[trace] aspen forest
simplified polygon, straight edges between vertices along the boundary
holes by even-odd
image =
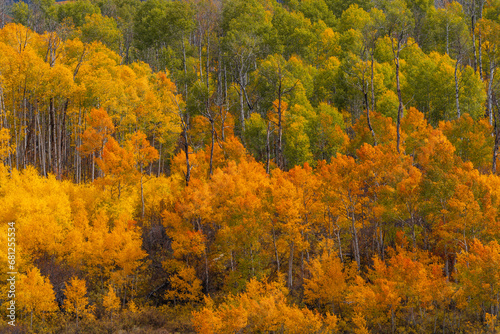
[[[0,299],[0,333],[178,334],[295,333],[500,333],[500,67],[500,0],[70,0],[0,0]]]

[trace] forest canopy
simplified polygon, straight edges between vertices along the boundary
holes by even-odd
[[[493,332],[500,330],[500,178],[498,174],[499,117],[500,2],[496,0],[430,1],[390,0],[182,0],[78,0],[74,1],[35,0],[0,5],[0,241],[16,251],[0,258],[2,319],[8,319],[10,302],[15,299],[15,324],[21,331],[43,333],[161,332],[204,333],[322,333]],[[8,297],[11,290],[12,260],[15,265],[15,297]],[[0,330],[13,326],[5,321]]]

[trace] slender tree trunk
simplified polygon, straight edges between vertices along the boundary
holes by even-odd
[[[283,153],[282,144],[282,93],[282,86],[281,73],[280,74],[280,78],[278,92],[278,131],[277,152],[277,164],[278,168],[283,169],[284,169]],[[280,72],[281,72],[281,68],[280,67]]]
[[[5,104],[3,87],[4,86],[0,85],[0,127],[7,127],[7,117],[5,109]],[[1,76],[1,71],[0,74]]]
[[[142,221],[144,221],[145,213],[145,202],[144,198],[143,181],[143,168],[142,163],[140,169],[141,175],[140,180],[141,198],[141,217]]]
[[[254,255],[253,250],[250,246],[250,250],[251,264],[252,272],[252,276],[255,276],[255,272]]]
[[[186,176],[185,174],[186,186],[190,185],[189,184],[191,167],[189,159],[189,152],[188,137],[187,128],[185,128],[183,132],[184,142],[184,148],[186,160]]]
[[[22,118],[20,122],[20,133],[22,130],[22,135],[19,136],[22,138],[22,144],[19,157],[20,157],[21,162],[20,163],[23,169],[24,168],[26,167],[27,141],[27,119],[26,112],[27,108],[26,103],[27,105],[27,100],[24,96],[23,99],[22,114]],[[26,93],[26,89],[25,87],[25,91]]]
[[[445,256],[445,273],[447,281],[448,281],[450,275],[449,268],[449,262],[447,249],[447,245],[445,244],[444,254]]]
[[[209,58],[210,46],[210,37],[208,33],[207,34],[207,45],[206,62],[206,83],[207,91],[209,91],[209,62],[210,56]]]
[[[380,248],[381,246],[380,252],[380,256],[383,262],[385,257],[384,250],[385,246],[384,245],[383,230],[383,226],[381,223],[380,228],[379,234],[380,244]]]
[[[40,121],[40,112],[41,111],[37,110],[36,117],[38,129],[39,137],[38,142],[39,140],[40,150],[39,148],[40,155],[40,159],[42,166],[43,175],[45,176],[47,175],[46,160],[46,149],[44,137],[44,133],[41,126]]]
[[[294,249],[294,243],[293,240],[290,244],[290,252],[288,270],[288,289],[290,290],[292,289],[293,281],[293,267]]]
[[[21,122],[22,121],[17,119],[17,114],[15,109],[14,111],[14,115],[16,115],[14,118],[15,138],[15,144],[16,150],[15,154],[16,160],[16,169],[19,169],[19,154],[21,151],[20,147],[21,143],[20,144],[21,138],[21,130],[22,126]]]
[[[200,81],[203,82],[203,73],[202,66],[203,68],[202,61],[202,34],[200,30],[199,35],[198,47],[199,49],[199,69]]]
[[[332,221],[333,221],[330,210],[330,208],[328,208],[328,214],[327,212],[328,220],[328,239],[334,246],[334,241],[332,233],[333,228],[332,224],[333,225]],[[329,257],[331,253],[331,251],[330,247],[328,244],[327,251]]]
[[[477,70],[477,55],[476,46],[475,27],[475,0],[473,0],[472,2],[472,6],[471,25],[472,40],[473,52],[473,65],[474,71],[476,74]]]
[[[152,142],[151,146],[154,148],[156,144],[155,141],[156,137],[155,133],[153,133],[152,138]],[[153,165],[153,163],[151,163],[150,162],[148,170],[149,168],[148,175],[150,176],[152,175]]]
[[[482,59],[482,43],[481,30],[479,30],[478,39],[478,43],[479,43],[478,47],[479,61],[479,75],[482,82],[483,80],[483,76]]]
[[[82,159],[79,151],[77,149],[75,153],[77,155],[77,159],[78,163],[77,164],[77,183],[81,183],[82,165]],[[78,134],[77,138],[78,142],[78,146],[81,146],[82,142],[81,138],[82,120],[82,109],[80,105],[79,109],[78,124]]]
[[[245,118],[244,101],[243,82],[244,78],[243,76],[242,69],[240,69],[240,79],[239,77],[240,83],[239,97],[240,99],[240,113],[241,133],[241,137],[243,138],[245,131]]]
[[[497,107],[497,113],[495,114],[494,121],[494,144],[493,153],[492,170],[493,174],[496,174],[497,170],[497,162],[498,150],[500,142],[500,132],[498,126],[498,113],[499,111]]]
[[[281,271],[280,270],[280,263],[279,256],[277,248],[276,237],[274,226],[273,227],[272,231],[273,233],[273,244],[275,252],[276,259],[277,265],[277,272]]]
[[[412,230],[412,235],[413,249],[416,249],[416,236],[415,225],[414,221],[413,214],[411,214]]]
[[[27,108],[25,105],[23,115],[24,121],[24,126],[23,124],[24,131],[23,160],[23,168],[26,168],[26,165],[29,164],[35,165],[36,159],[30,159],[29,152],[33,150],[29,146],[34,146],[32,138],[32,135],[34,131],[34,117],[31,116],[33,115],[32,110],[31,104],[29,107],[30,111],[29,116],[27,114]],[[28,118],[30,119],[28,123]]]
[[[374,84],[374,53],[372,50],[371,55],[371,110],[374,111],[375,109],[375,103]]]
[[[34,107],[32,111],[33,123],[33,130],[34,134],[33,139],[34,155],[33,153],[34,160],[33,162],[35,167],[37,167],[41,170],[41,162],[39,159],[39,145],[37,133],[37,125],[36,114],[36,110]]]
[[[162,143],[160,140],[159,155],[158,164],[157,177],[159,177],[161,173],[162,161]]]
[[[221,108],[224,102],[223,82],[222,77],[222,60],[221,51],[220,40],[221,39],[217,38],[217,56],[216,60],[217,66],[217,94],[216,105]]]
[[[454,73],[455,83],[455,94],[457,113],[457,117],[460,118],[461,116],[460,106],[459,97],[459,87],[458,72],[458,68],[460,60],[460,57],[458,57],[456,61]]]
[[[46,133],[46,138],[44,138],[47,144],[46,158],[47,164],[47,174],[51,172],[50,171],[52,167],[52,147],[51,143],[52,133],[51,125],[52,123],[51,119],[50,106],[49,109],[49,113],[47,114],[48,120],[47,120],[42,124],[42,128],[43,128],[47,127],[45,131]]]
[[[269,174],[270,174],[270,123],[269,120],[267,126],[266,145],[266,173]]]
[[[188,94],[187,75],[186,53],[185,46],[184,33],[182,36],[182,44],[183,60],[184,78],[184,83],[185,95],[184,97],[187,102]]]
[[[205,277],[206,291],[208,295],[209,287],[209,276],[208,263],[208,259],[207,250],[206,248],[204,252],[205,268]]]
[[[358,238],[357,229],[355,225],[355,219],[354,210],[351,214],[351,220],[352,224],[351,229],[352,227],[353,240],[353,244],[355,260],[357,264],[358,273],[360,270],[360,258],[359,243]]]
[[[480,79],[483,80],[483,76],[482,59],[482,40],[481,31],[481,27],[479,24],[478,28],[479,30],[478,39],[478,43],[479,63],[479,71]],[[484,0],[480,0],[479,3],[479,20],[481,20],[483,15]]]
[[[401,119],[403,116],[403,106],[401,90],[400,85],[400,78],[399,74],[400,66],[399,56],[400,48],[400,41],[398,40],[396,55],[396,81],[397,87],[398,103],[397,128],[397,152],[400,153],[400,127]]]
[[[229,109],[228,91],[227,86],[227,69],[225,65],[224,66],[224,100],[226,104],[226,108],[225,110],[226,116]],[[221,137],[223,142],[225,139],[225,129],[224,131],[225,126],[224,125],[225,118],[224,116],[221,120]]]
[[[50,129],[49,150],[50,148],[49,162],[51,166],[51,170],[57,175],[56,166],[57,166],[56,161],[56,154],[57,150],[56,139],[56,116],[54,103],[54,99],[50,97],[49,108],[50,125]]]
[[[212,117],[210,117],[211,129],[211,146],[210,155],[209,172],[209,176],[210,178],[213,174],[213,159],[214,151],[215,133],[215,128],[214,121]]]
[[[234,271],[234,261],[235,263],[234,258],[234,250],[231,250],[231,271]]]
[[[447,22],[446,25],[446,54],[450,55],[449,54],[449,22]]]
[[[496,66],[495,65],[494,60],[490,60],[490,69],[488,86],[487,95],[487,113],[489,118],[489,122],[491,126],[493,123],[492,99],[493,83]]]
[[[342,263],[344,262],[343,255],[342,245],[341,240],[341,230],[339,225],[337,224],[335,224],[337,232],[336,234],[337,236],[337,240],[339,247],[339,257]]]
[[[61,149],[60,142],[60,126],[61,122],[60,119],[60,115],[59,115],[56,110],[55,103],[54,101],[54,108],[53,106],[54,114],[54,118],[55,122],[54,126],[54,135],[55,139],[53,144],[54,146],[54,172],[57,179],[60,180],[60,173],[59,169],[60,161],[60,147]]]
[[[395,332],[395,318],[394,309],[392,305],[391,306],[391,330],[392,334],[396,333]]]
[[[0,3],[0,29],[3,28],[6,22],[6,11],[7,5],[5,1],[2,1],[2,3]]]
[[[69,103],[69,99],[68,101],[67,99],[63,107],[62,121],[60,125],[59,146],[59,159],[58,157],[59,163],[58,169],[59,171],[59,179],[62,179],[63,161],[65,157],[63,153],[63,148],[65,147],[66,137],[66,116]]]
[[[367,93],[364,88],[364,82],[363,84],[363,92],[365,103],[366,109],[367,121],[368,127],[370,131],[374,142],[374,146],[378,145],[377,144],[375,133],[372,127],[370,117],[370,110],[368,102],[368,97]]]

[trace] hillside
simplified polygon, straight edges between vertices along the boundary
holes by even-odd
[[[40,0],[8,6],[4,13],[13,20],[0,30],[0,236],[5,254],[0,261],[2,331],[44,333],[469,333],[497,332],[500,306],[500,178],[498,174],[499,117],[500,1],[473,0],[458,2],[361,0],[351,1],[321,0],[200,0],[178,1],[154,0],[80,0],[61,3]]]

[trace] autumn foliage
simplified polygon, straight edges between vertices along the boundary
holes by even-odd
[[[9,12],[16,23],[0,24],[0,241],[7,246],[9,222],[16,224],[17,320],[22,332],[44,333],[154,332],[221,333],[376,333],[498,332],[500,305],[500,201],[498,105],[499,81],[495,75],[500,53],[498,0],[437,4],[426,1],[259,1],[94,1],[14,3]],[[7,257],[0,257],[0,291],[7,292]],[[8,300],[0,296],[4,316]]]

